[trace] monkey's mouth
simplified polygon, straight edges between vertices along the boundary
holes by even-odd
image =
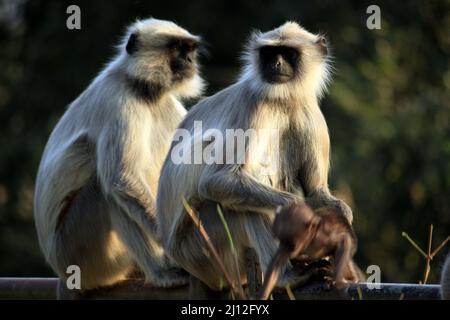
[[[284,73],[270,73],[272,74],[265,75],[264,80],[269,83],[272,84],[281,84],[289,82],[292,78],[292,75]]]

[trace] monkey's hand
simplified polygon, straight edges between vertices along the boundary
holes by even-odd
[[[342,200],[335,198],[329,191],[319,189],[306,198],[306,203],[314,209],[317,209],[323,207],[330,207],[334,209],[345,217],[351,226],[353,220],[353,216],[352,209]]]
[[[352,210],[345,202],[341,200],[337,200],[335,204],[336,208],[348,221],[351,226],[353,219],[353,215]]]

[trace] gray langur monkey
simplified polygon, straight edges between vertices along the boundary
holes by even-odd
[[[201,39],[172,22],[152,18],[132,23],[118,48],[118,53],[77,99],[73,101],[52,132],[44,151],[37,176],[34,209],[35,220],[40,246],[48,263],[62,279],[67,278],[66,270],[69,265],[78,265],[81,271],[81,290],[90,289],[113,284],[139,269],[143,272],[147,281],[157,286],[167,287],[186,283],[189,277],[165,255],[157,236],[157,226],[155,212],[155,202],[160,169],[171,142],[173,132],[187,112],[180,101],[184,98],[196,97],[202,92],[203,82],[198,72],[197,54]]]
[[[450,255],[449,255],[446,260],[441,274],[441,295],[442,299],[446,300],[450,300]]]
[[[245,270],[244,252],[247,247],[254,248],[264,273],[277,249],[277,242],[270,230],[277,206],[284,206],[296,201],[305,201],[313,208],[328,206],[352,223],[352,210],[342,201],[332,196],[328,187],[329,155],[330,144],[327,126],[318,102],[324,92],[329,76],[327,45],[324,37],[310,33],[294,22],[288,22],[276,29],[265,33],[253,33],[244,54],[245,68],[237,82],[214,95],[204,99],[192,108],[180,125],[162,169],[157,198],[157,212],[163,244],[168,254],[181,266],[202,282],[214,290],[220,290],[223,282],[221,273],[214,260],[205,253],[203,240],[185,212],[182,203],[182,197],[197,211],[204,227],[220,254],[226,268],[236,280],[238,273],[224,228],[217,214],[217,206],[220,205],[233,236],[241,270]],[[230,143],[228,129],[262,132],[256,139],[248,139],[243,154],[239,154],[236,147],[229,152],[224,145]],[[203,149],[203,162],[173,161],[181,151]],[[283,269],[279,285],[287,283],[295,284],[297,277],[288,263]],[[215,156],[222,153],[227,160],[221,161],[209,161],[207,149]],[[200,122],[204,133],[201,138],[195,129],[196,121]],[[267,162],[275,169],[267,171]],[[226,138],[226,144],[216,133]],[[229,158],[245,160],[232,162]],[[243,284],[246,276],[241,273]],[[271,135],[272,130],[280,134]]]

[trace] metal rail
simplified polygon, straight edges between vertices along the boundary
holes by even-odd
[[[440,298],[439,285],[426,285],[395,283],[381,283],[379,289],[369,289],[368,285],[364,283],[355,284],[343,290],[330,289],[325,285],[320,283],[316,283],[293,290],[295,297],[300,300],[315,299],[353,299],[357,300],[361,299],[365,300],[376,299],[399,300],[435,300]],[[155,288],[148,284],[144,284],[142,280],[127,280],[110,287],[90,291],[82,297],[88,299],[188,299],[188,286],[167,289]],[[57,278],[0,278],[0,299],[56,299]],[[273,294],[275,299],[288,299],[288,295],[285,292],[279,291]]]

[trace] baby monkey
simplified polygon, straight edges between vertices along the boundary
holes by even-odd
[[[318,208],[315,212],[305,204],[296,202],[284,208],[278,207],[276,216],[273,226],[273,234],[280,240],[279,248],[269,264],[260,293],[259,299],[266,300],[277,283],[280,271],[290,258],[305,262],[313,262],[329,256],[334,257],[334,280],[337,288],[344,288],[346,284],[358,282],[359,278],[357,268],[352,259],[357,247],[357,238],[351,226],[343,216],[335,213],[333,208],[327,207]]]

